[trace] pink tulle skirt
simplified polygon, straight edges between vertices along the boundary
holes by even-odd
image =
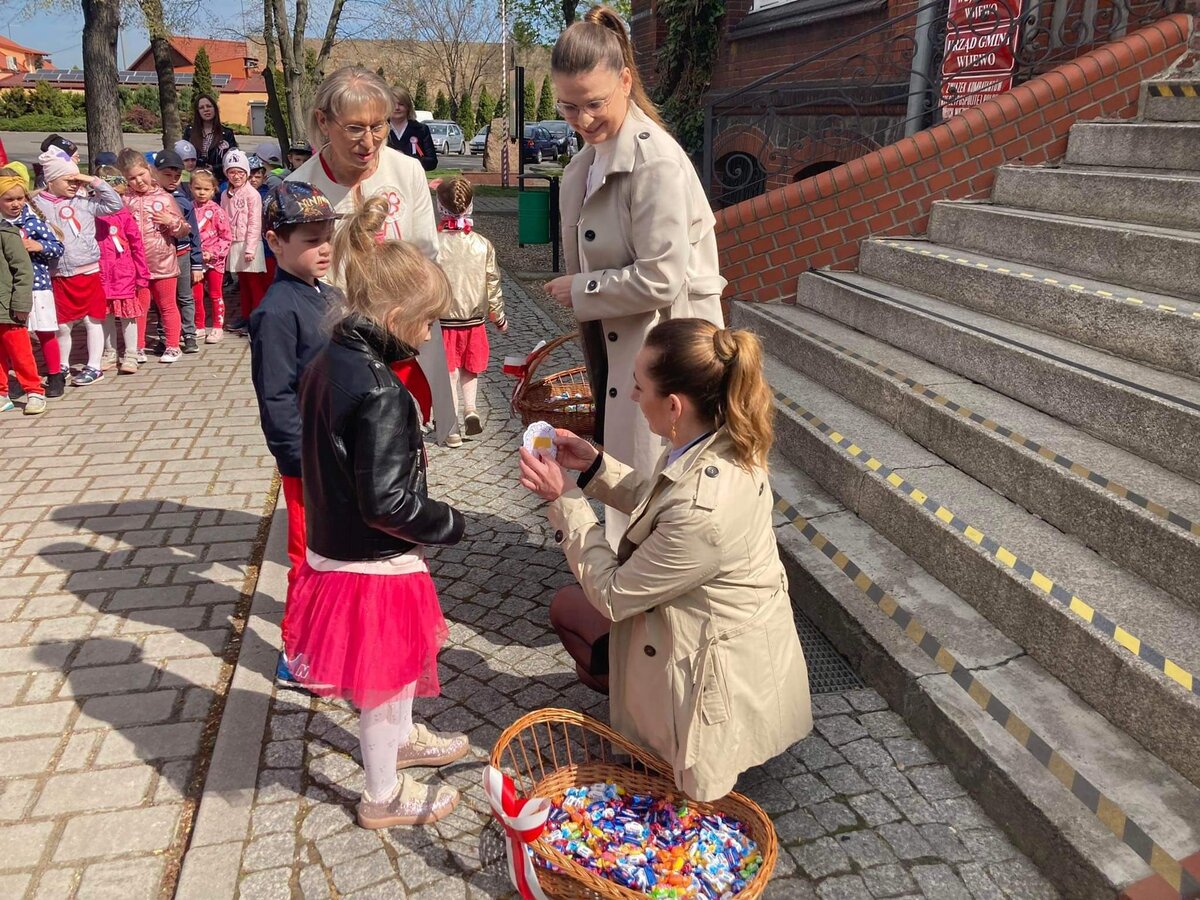
[[[449,634],[430,574],[373,575],[317,571],[302,562],[288,598],[286,617],[287,653],[293,676],[319,695],[345,698],[361,709],[377,706],[396,696],[406,686],[415,682],[415,696],[430,697],[440,694],[436,656]]]

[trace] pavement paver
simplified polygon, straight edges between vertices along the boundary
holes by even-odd
[[[0,427],[0,447],[10,475],[0,496],[0,821],[0,895],[7,897],[154,897],[173,882],[197,800],[206,753],[203,738],[219,682],[232,671],[234,620],[250,568],[272,481],[273,466],[257,428],[246,341],[230,340],[171,366],[146,365],[136,377],[111,374],[87,388],[71,388],[38,419],[7,413]]]
[[[246,344],[232,340],[180,364],[72,391],[41,420],[11,419],[0,436],[13,478],[1,491],[0,574],[0,897],[355,898],[464,898],[514,896],[503,872],[503,845],[478,786],[481,768],[500,731],[525,712],[546,705],[568,706],[606,720],[607,701],[576,683],[573,666],[548,627],[547,600],[556,588],[572,581],[536,498],[517,486],[513,472],[521,427],[507,407],[512,384],[494,364],[480,391],[486,430],[459,450],[430,448],[431,492],[461,507],[471,520],[463,543],[434,553],[431,563],[451,633],[440,659],[443,696],[418,702],[414,713],[435,728],[468,732],[473,753],[459,764],[420,777],[445,779],[465,793],[460,809],[434,827],[367,832],[353,824],[353,807],[362,786],[353,709],[272,685],[285,578],[282,508],[268,534],[264,514],[274,503],[273,468],[256,425]],[[768,897],[1054,896],[1054,892],[873,690],[814,697],[815,733],[779,758],[744,775],[738,787],[772,813],[783,848]],[[558,331],[550,317],[506,274],[510,335],[491,335],[494,359],[523,352]],[[546,369],[576,361],[568,347]]]

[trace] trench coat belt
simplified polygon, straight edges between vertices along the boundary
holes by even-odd
[[[688,721],[688,737],[683,768],[690,768],[696,763],[699,751],[699,729],[694,724],[699,711],[699,707],[704,691],[704,686],[713,651],[720,641],[737,636],[755,624],[766,604],[761,604],[751,617],[733,628],[709,636],[701,646],[693,679],[693,686]],[[711,632],[711,622],[706,622],[705,632]]]

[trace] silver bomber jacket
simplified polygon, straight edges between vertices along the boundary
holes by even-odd
[[[505,320],[500,274],[492,243],[475,231],[444,230],[439,233],[439,246],[438,263],[443,268],[450,285],[453,299],[449,310],[441,319],[443,328],[460,328],[471,327],[485,323],[490,309],[499,325]]]

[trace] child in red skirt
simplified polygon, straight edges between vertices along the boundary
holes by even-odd
[[[118,369],[121,374],[136,374],[139,369],[137,354],[139,347],[138,323],[147,315],[149,273],[140,229],[128,207],[124,207],[114,215],[97,218],[97,237],[101,250],[101,273],[109,313],[120,326],[123,340],[123,352]],[[97,174],[123,196],[127,189],[126,179],[115,166],[104,165],[97,167]]]
[[[48,223],[62,238],[64,252],[54,263],[51,274],[58,326],[58,341],[63,374],[69,368],[72,345],[72,327],[80,320],[84,321],[87,346],[87,363],[71,382],[78,386],[89,385],[103,378],[104,322],[107,311],[100,271],[100,250],[96,237],[95,217],[114,214],[122,208],[122,198],[100,178],[81,174],[76,164],[56,150],[52,149],[39,156],[46,188],[36,196],[36,203]]]
[[[492,244],[472,229],[473,185],[466,179],[461,177],[439,183],[437,190],[437,202],[440,225],[438,262],[451,284],[452,302],[447,314],[441,318],[442,333],[456,411],[461,391],[466,435],[477,435],[483,430],[477,410],[478,376],[486,370],[490,351],[485,322],[489,316],[501,333],[507,333],[508,327],[504,312],[499,273]],[[461,446],[461,438],[454,432],[447,441],[447,447]]]
[[[450,785],[423,785],[396,768],[446,765],[463,757],[470,747],[466,735],[440,735],[412,722],[412,698],[438,695],[437,654],[448,633],[422,546],[456,544],[463,536],[466,521],[457,510],[428,496],[419,397],[430,402],[413,350],[429,338],[432,325],[450,304],[450,288],[439,267],[406,242],[375,240],[388,215],[388,199],[374,196],[344,221],[333,243],[333,262],[344,273],[346,315],[333,329],[330,339],[306,367],[300,381],[301,446],[307,549],[285,611],[286,651],[294,676],[315,693],[343,697],[360,708],[360,744],[366,786],[357,808],[358,823],[366,829],[435,822],[451,812],[460,796]]]
[[[126,203],[140,231],[149,275],[149,298],[157,310],[165,333],[165,349],[159,361],[165,364],[175,363],[182,356],[181,341],[181,317],[176,299],[179,264],[176,248],[176,239],[189,234],[190,228],[175,200],[158,183],[144,155],[126,147],[119,155],[119,166],[128,184]],[[143,315],[138,321],[138,363],[146,363],[145,344],[147,315]],[[138,305],[150,308],[144,296]]]

